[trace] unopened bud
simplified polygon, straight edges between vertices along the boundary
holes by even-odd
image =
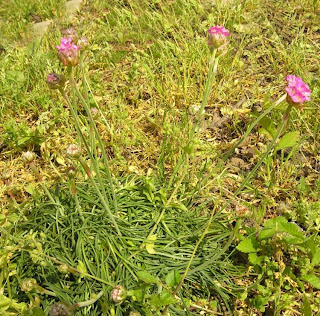
[[[87,38],[86,37],[82,37],[78,40],[77,44],[81,46],[81,48],[87,48],[89,46],[89,42]]]
[[[69,266],[66,264],[62,264],[58,266],[58,270],[62,273],[67,274],[69,271]]]
[[[22,155],[22,159],[26,162],[31,163],[33,160],[34,162],[35,156],[36,155],[32,152],[28,151],[26,153],[25,151]]]
[[[98,118],[99,114],[99,110],[95,107],[91,107],[93,108],[90,108],[90,112],[92,116],[94,119]]]
[[[52,73],[48,74],[46,82],[49,88],[52,89],[59,89],[64,87],[66,81],[64,76],[55,73]]]
[[[22,291],[26,292],[30,292],[36,288],[37,286],[37,281],[35,279],[31,278],[29,279],[27,279],[23,281],[21,288]]]
[[[126,290],[123,286],[119,285],[118,285],[114,287],[111,292],[111,298],[114,302],[119,303],[124,301],[127,295],[127,291]]]
[[[72,144],[68,146],[66,151],[67,155],[71,157],[72,158],[78,158],[80,156],[81,152],[81,151],[80,147],[76,144]]]
[[[66,37],[70,37],[74,39],[77,38],[77,33],[75,29],[71,28],[66,28],[68,29],[65,29],[61,31],[62,35],[64,35]]]
[[[49,314],[51,316],[67,316],[71,315],[71,309],[67,304],[63,303],[55,303],[50,307]]]

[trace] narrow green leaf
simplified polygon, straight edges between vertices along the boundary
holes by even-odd
[[[304,295],[302,310],[302,312],[303,316],[312,316],[312,311],[310,303],[306,295]]]

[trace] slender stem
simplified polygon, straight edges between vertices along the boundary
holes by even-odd
[[[96,107],[99,111],[110,133],[112,139],[113,137],[113,135],[112,130],[100,107],[94,96],[93,91],[91,87],[89,82],[86,77],[83,65],[83,61],[81,59],[80,61],[80,67],[82,71],[82,78],[86,86],[85,92],[86,94],[87,99],[88,97],[88,93],[87,91],[88,89],[91,94],[91,95]]]
[[[92,155],[89,145],[82,132],[78,120],[77,115],[70,101],[65,92],[61,89],[60,91],[67,102],[68,104],[74,119],[76,128],[81,138],[84,143],[90,157],[91,161],[92,161],[95,168],[95,170],[98,176],[98,180],[100,181],[100,185],[104,190],[104,186],[101,181],[98,163],[97,162]],[[87,172],[88,175],[96,191],[100,198],[102,203],[110,218],[119,236],[121,236],[121,233],[119,228],[111,211],[108,203],[101,193],[99,188],[93,178],[91,174],[91,172]],[[88,170],[88,168],[82,160],[80,158],[80,162],[84,170]]]
[[[206,82],[204,94],[200,109],[199,109],[197,117],[197,120],[192,129],[190,136],[189,143],[192,142],[202,114],[204,109],[208,102],[212,88],[217,70],[219,59],[219,57],[216,57],[217,49],[214,49],[213,54],[209,63],[209,72],[207,82]]]
[[[269,145],[266,151],[262,157],[256,165],[247,176],[233,195],[234,199],[242,190],[250,180],[265,159],[273,148],[289,118],[289,114],[293,106],[289,104],[283,117],[282,121],[273,140]],[[215,207],[211,213],[208,222],[204,231],[200,238],[197,242],[194,249],[186,268],[186,269],[179,283],[173,292],[174,297],[178,292],[182,286],[185,279],[188,273],[198,248],[200,244],[204,238],[207,233],[213,219],[215,211]],[[232,199],[229,199],[218,212],[221,213],[232,201]],[[163,309],[162,315],[168,315],[169,305],[166,305],[164,311]]]
[[[208,102],[214,81],[217,70],[219,59],[220,58],[216,56],[217,49],[214,49],[211,59],[209,63],[209,71],[207,80],[205,85],[205,89],[202,102],[200,108],[198,112],[197,119],[191,130],[189,134],[189,139],[187,145],[184,147],[186,148],[192,144],[198,126],[204,109]],[[186,150],[184,150],[178,161],[178,162],[171,176],[168,184],[168,188],[170,188],[178,171],[184,163],[185,159],[188,154],[187,154]]]
[[[171,202],[179,187],[181,182],[182,182],[186,172],[184,172],[175,187],[169,198],[163,207],[163,209],[158,218],[155,224],[149,233],[147,239],[154,233],[157,227],[161,221],[167,209]],[[142,247],[144,246],[144,242],[141,246]]]
[[[219,57],[216,57],[217,49],[214,49],[211,59],[209,63],[209,71],[207,81],[206,81],[204,94],[200,109],[198,113],[197,119],[191,131],[190,131],[188,143],[186,147],[190,146],[192,143],[204,109],[208,102],[214,81],[217,70],[219,59]],[[177,190],[178,190],[179,185],[183,180],[185,174],[183,174],[181,178],[176,185],[174,190],[166,204],[163,209],[156,223],[153,227],[151,231],[148,236],[152,235],[158,225],[162,219],[168,206]],[[187,151],[184,150],[178,161],[176,166],[169,181],[168,188],[170,188],[178,171],[181,167],[185,161],[185,160],[188,155]]]
[[[108,159],[106,155],[105,147],[104,146],[96,125],[93,118],[87,103],[81,94],[75,81],[73,77],[70,77],[71,82],[80,100],[85,108],[86,111],[89,118],[91,127],[93,127],[93,128],[101,150],[103,159],[106,167],[106,171],[111,190],[112,195],[115,209],[116,213],[118,210],[117,205],[117,201],[115,192],[113,182],[111,175],[110,170]]]
[[[174,296],[176,296],[182,285],[187,275],[194,258],[199,246],[207,233],[209,229],[212,222],[216,207],[215,205],[210,215],[210,217],[208,221],[204,231],[201,236],[198,240],[195,246],[191,256],[184,273],[179,283],[174,290],[172,294]],[[164,311],[163,309],[162,315],[167,315],[168,313],[169,305],[166,305]]]
[[[88,273],[82,273],[78,270],[76,268],[70,267],[68,264],[68,267],[72,273],[76,273],[88,278],[93,279],[100,282],[113,287],[115,286],[115,284],[107,281],[95,276]],[[40,253],[40,255],[55,263],[60,265],[65,264],[65,263],[59,260],[54,257],[47,255],[43,253]],[[21,249],[28,252],[29,252],[29,250]]]
[[[82,302],[77,303],[72,306],[72,307],[76,308],[85,307],[90,305],[94,303],[101,298],[104,293],[103,291],[100,291],[95,298]]]
[[[268,114],[281,103],[286,99],[286,95],[285,95],[280,98],[271,106],[254,120],[249,126],[245,133],[239,141],[223,156],[220,162],[216,165],[212,171],[208,173],[205,177],[200,180],[196,186],[193,195],[196,191],[201,189],[201,184],[204,183],[215,173],[217,169],[221,167],[226,160],[233,154],[235,150],[248,136],[252,130],[260,121],[260,120]]]
[[[85,221],[81,208],[79,201],[78,195],[77,192],[75,192],[74,197],[76,203],[76,207],[78,211],[80,217],[83,222]]]

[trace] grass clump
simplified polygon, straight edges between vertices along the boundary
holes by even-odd
[[[3,271],[6,292],[12,293],[12,298],[27,302],[31,298],[29,293],[23,293],[21,289],[24,280],[34,278],[39,286],[47,290],[43,294],[36,291],[32,293],[32,302],[40,298],[44,310],[48,310],[50,305],[57,299],[70,305],[90,299],[102,290],[104,294],[99,304],[91,305],[75,311],[75,315],[89,315],[105,313],[115,310],[116,315],[124,315],[131,310],[139,311],[144,315],[151,315],[168,303],[172,303],[176,300],[169,294],[180,279],[196,242],[201,235],[207,222],[206,214],[215,204],[197,203],[195,199],[192,206],[174,202],[168,206],[166,214],[152,236],[147,237],[163,207],[163,201],[167,198],[161,190],[161,186],[154,177],[130,177],[118,180],[118,186],[116,194],[118,211],[117,220],[121,234],[120,238],[112,226],[96,193],[89,184],[81,183],[77,185],[79,201],[83,210],[82,214],[85,220],[79,216],[75,202],[65,186],[56,187],[55,199],[69,214],[62,218],[56,206],[48,200],[37,201],[36,206],[25,208],[24,213],[29,219],[1,230],[6,242],[10,245],[10,249],[3,248],[3,257],[8,257],[10,252],[10,261]],[[229,297],[236,286],[232,279],[243,272],[241,268],[234,266],[227,252],[233,237],[233,230],[225,216],[217,215],[211,225],[192,264],[174,309],[175,313],[183,315],[187,307],[195,310],[192,314],[196,315],[203,308],[211,309],[210,305],[231,309]],[[128,298],[121,304],[114,304],[110,299],[110,290],[117,285],[123,285],[128,290]],[[11,271],[14,266],[18,274],[10,277],[4,271]],[[205,299],[205,305],[198,306],[197,301]]]

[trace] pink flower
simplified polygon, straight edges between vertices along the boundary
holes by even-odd
[[[66,66],[75,66],[78,64],[80,55],[80,46],[73,43],[72,37],[66,38],[63,37],[61,40],[60,46],[55,46],[58,50],[58,56],[60,61]]]
[[[227,29],[223,26],[222,26],[216,25],[218,26],[211,27],[208,29],[208,33],[211,35],[218,35],[223,37],[227,37],[230,36],[230,33],[228,29]]]
[[[310,101],[311,91],[309,87],[306,83],[305,84],[301,78],[302,77],[297,77],[293,75],[288,75],[286,78],[288,85],[286,89],[287,95],[287,99],[289,102],[293,102],[294,104],[298,104],[302,103],[306,101]]]
[[[125,288],[124,287],[120,285],[117,285],[112,289],[111,294],[111,298],[114,302],[119,303],[123,302],[127,296],[127,292]]]
[[[230,34],[229,30],[227,29],[223,26],[217,25],[218,26],[210,27],[208,30],[209,35],[209,39],[208,43],[212,52],[213,49],[217,49],[217,53],[220,55],[224,54],[226,51],[226,47],[228,43],[227,38]]]

